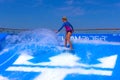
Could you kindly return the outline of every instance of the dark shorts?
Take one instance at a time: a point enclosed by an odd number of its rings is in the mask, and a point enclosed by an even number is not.
[[[72,30],[68,30],[70,31],[66,31],[67,34],[69,32],[72,33]]]

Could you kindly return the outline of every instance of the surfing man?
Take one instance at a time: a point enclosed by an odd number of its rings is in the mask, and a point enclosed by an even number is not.
[[[66,30],[65,41],[65,47],[67,47],[67,43],[69,43],[70,47],[70,49],[73,49],[72,44],[70,40],[70,38],[72,34],[74,31],[73,27],[68,21],[66,17],[62,17],[63,24],[60,29],[59,28],[57,32],[61,31],[63,28],[63,26]]]

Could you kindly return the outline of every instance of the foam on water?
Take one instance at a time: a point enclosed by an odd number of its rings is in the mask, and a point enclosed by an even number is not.
[[[46,29],[41,29],[37,30],[34,30],[22,32],[16,35],[8,35],[6,38],[5,43],[5,47],[3,51],[5,51],[6,49],[7,48],[9,48],[14,47],[14,49],[18,52],[25,51],[29,52],[27,53],[31,55],[42,53],[47,53],[58,52],[57,48],[55,46],[59,45],[58,44],[57,37],[56,39],[56,34],[50,30]]]
[[[102,70],[97,70],[93,68],[108,68],[113,69],[114,67],[115,62],[116,64],[117,55],[120,51],[120,43],[118,42],[114,42],[90,40],[73,40],[73,52],[69,52],[68,48],[62,47],[61,47],[59,43],[60,43],[57,37],[58,37],[53,31],[46,29],[38,29],[40,30],[35,30],[27,31],[19,33],[16,36],[15,34],[7,36],[4,43],[5,45],[4,49],[0,52],[0,54],[7,54],[5,53],[14,54],[18,54],[19,56],[16,61],[15,61],[11,67],[7,68],[8,71],[18,71],[17,75],[21,74],[21,71],[26,72],[41,72],[41,74],[36,76],[33,80],[64,80],[65,77],[69,74],[73,74],[73,73],[77,74],[92,75],[103,75],[110,76],[112,75],[112,71]],[[7,76],[9,78],[3,77],[5,76],[0,76],[0,80],[12,80],[15,78],[10,78],[11,76],[13,77],[12,73],[11,75]],[[20,80],[18,76],[18,79],[16,76],[16,80]],[[3,64],[7,63],[5,62],[1,64],[0,65],[1,66]],[[66,50],[66,52],[64,52],[62,51]],[[13,56],[9,57],[12,58],[12,57]],[[6,60],[7,61],[10,59]],[[18,65],[16,66],[13,65]],[[109,60],[109,64],[108,62]]]
[[[10,80],[8,78],[0,75],[0,80]]]
[[[49,55],[43,57],[47,58],[49,57],[47,56],[53,56],[59,54],[65,50],[67,50],[68,53],[69,48],[62,47],[58,44],[60,43],[59,41],[61,40],[58,40],[58,36],[52,31],[47,29],[39,29],[37,30],[32,30],[19,33],[17,35],[13,34],[14,35],[8,35],[5,40],[4,45],[5,45],[4,49],[0,52],[0,54],[2,54],[6,53],[10,51],[14,54],[27,54],[40,57],[40,56],[47,55]],[[104,53],[107,53],[105,54],[110,55],[114,53],[115,55],[119,49],[120,43],[118,42],[98,41],[100,40],[72,40],[73,44],[74,51],[73,51],[77,56],[81,56],[86,59],[89,60],[95,57],[94,55],[101,54],[101,56],[103,56],[102,52],[103,48],[105,50]],[[112,48],[112,52],[111,50]]]
[[[16,35],[12,34],[14,35],[8,35],[5,40],[4,44],[5,46],[3,50],[2,50],[0,54],[2,54],[12,49],[14,49],[14,50],[18,52],[16,53],[20,53],[24,51],[31,55],[35,55],[43,53],[59,53],[64,50],[69,50],[68,48],[62,47],[60,45],[61,41],[60,43],[57,36],[53,31],[46,29],[36,29],[38,30],[33,30],[22,32]],[[78,51],[82,49],[79,48],[82,46],[86,48],[87,47],[86,45],[92,46],[95,45],[93,46],[99,45],[97,46],[106,45],[113,45],[117,46],[118,45],[119,47],[120,43],[118,42],[110,42],[106,41],[92,40],[72,40],[74,49],[77,51],[78,49]],[[88,53],[89,53],[89,51],[87,51]],[[88,56],[89,54],[87,54],[87,55]],[[84,45],[86,46],[83,46]]]

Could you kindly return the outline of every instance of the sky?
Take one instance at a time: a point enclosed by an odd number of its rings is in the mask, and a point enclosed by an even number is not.
[[[33,28],[45,28],[54,29],[58,29],[62,26],[62,22],[61,18],[64,16],[65,16],[69,19],[67,20],[72,24],[75,29],[86,28],[119,28],[120,26],[120,0],[0,0],[0,27],[9,28]]]

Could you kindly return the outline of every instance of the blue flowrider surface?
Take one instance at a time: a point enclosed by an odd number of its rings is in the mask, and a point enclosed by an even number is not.
[[[73,45],[74,50],[68,50],[63,47],[60,46],[64,44],[63,37],[64,39],[63,34],[57,35],[57,36],[53,33],[51,31],[41,30],[40,33],[36,31],[31,31],[20,33],[16,35],[11,35],[3,36],[4,34],[0,35],[1,40],[0,45],[3,45],[1,46],[0,55],[0,80],[120,80],[120,75],[119,77],[120,71],[120,34],[73,34],[71,38]],[[45,32],[49,32],[46,35]]]

